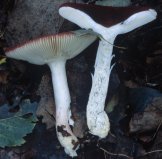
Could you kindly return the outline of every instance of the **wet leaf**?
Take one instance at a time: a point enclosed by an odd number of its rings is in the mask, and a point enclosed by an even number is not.
[[[24,137],[28,134],[31,133],[35,125],[35,119],[34,121],[32,116],[25,118],[22,116],[15,116],[13,117],[4,119],[0,119],[0,147],[5,148],[3,147],[9,146],[7,147],[15,146],[19,146],[25,143],[25,140],[22,138]]]
[[[0,65],[6,63],[6,58],[1,58],[0,61]]]
[[[9,107],[7,104],[1,107],[0,122],[0,147],[5,148],[3,147],[19,146],[25,143],[24,137],[28,134],[32,132],[32,131],[35,126],[37,119],[35,115],[37,104],[36,102],[31,103],[30,100],[23,100],[20,105],[20,109],[17,113],[13,113],[9,112]]]
[[[108,103],[106,107],[106,111],[107,113],[111,113],[114,109],[114,107],[118,104],[119,100],[118,94],[115,94]]]
[[[21,115],[22,116],[28,114],[32,114],[33,119],[36,121],[37,120],[36,116],[36,112],[38,105],[38,103],[36,102],[31,103],[29,99],[22,101],[20,105],[20,109],[18,113],[15,114],[17,115]]]
[[[162,97],[156,97],[152,99],[152,100],[147,106],[143,112],[139,112],[134,114],[129,124],[130,128],[130,132],[132,133],[139,132],[144,132],[152,130],[155,130],[162,121]]]
[[[142,87],[138,88],[133,88],[129,90],[129,102],[132,108],[133,112],[134,113],[143,112],[148,105],[149,107],[149,104],[151,104],[154,98],[157,97],[162,97],[162,94],[157,90],[147,87]]]

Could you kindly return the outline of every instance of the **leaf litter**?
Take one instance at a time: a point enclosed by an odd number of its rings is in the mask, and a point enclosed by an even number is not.
[[[113,158],[118,159],[122,158],[139,159],[161,159],[162,151],[161,105],[161,97],[162,85],[161,74],[162,67],[161,63],[162,53],[161,37],[162,33],[162,12],[160,8],[162,4],[161,0],[154,1],[138,0],[132,0],[132,5],[149,5],[158,10],[159,16],[158,20],[148,25],[144,28],[135,31],[122,37],[119,36],[116,41],[116,45],[128,48],[127,50],[121,50],[118,48],[114,48],[115,58],[113,59],[116,64],[115,69],[120,81],[118,86],[116,80],[113,84],[115,88],[108,95],[106,103],[106,109],[110,118],[111,126],[111,131],[107,138],[100,140],[89,133],[86,126],[86,119],[81,125],[85,125],[80,136],[81,147],[78,158],[83,159],[87,158],[89,159],[94,158],[98,159]],[[53,93],[50,83],[51,79],[49,74],[39,78],[39,81],[31,81],[32,77],[26,77],[28,66],[22,62],[16,62],[11,60],[0,58],[0,117],[7,121],[5,125],[1,124],[1,118],[0,121],[0,130],[6,130],[4,132],[11,129],[11,123],[14,127],[14,133],[10,134],[11,131],[5,136],[13,138],[9,141],[0,141],[2,145],[8,144],[8,148],[0,149],[0,158],[15,159],[30,159],[28,158],[40,159],[67,158],[59,144],[55,133],[54,116],[55,112],[54,107]],[[85,112],[80,107],[87,103],[83,101],[88,97],[87,85],[79,82],[80,78],[86,83],[90,83],[88,76],[92,73],[93,67],[94,55],[91,54],[96,51],[92,49],[85,54],[76,58],[78,67],[75,72],[68,66],[68,73],[71,77],[72,81],[71,86],[72,102],[72,106],[77,106],[77,108],[73,109],[74,119],[85,119]],[[12,35],[13,31],[8,30],[6,35],[0,38],[0,53],[3,54],[3,49],[10,43],[14,43],[14,38],[6,43],[5,40]],[[13,10],[13,5],[20,2],[12,3],[7,0],[5,5],[12,5],[6,9]],[[130,98],[130,93],[133,89],[137,89],[136,93]],[[22,38],[30,33],[27,28],[25,35],[18,33]],[[157,94],[154,92],[147,93],[152,89],[160,92]],[[86,65],[82,74],[78,70]],[[11,148],[12,145],[20,145],[24,145],[15,148]],[[79,63],[80,59],[84,59],[84,63]],[[79,125],[76,129],[83,129]],[[20,39],[16,39],[15,41],[21,41]],[[77,87],[72,85],[76,83]],[[44,70],[49,73],[47,69]],[[83,78],[84,75],[88,77]],[[32,132],[29,136],[27,134]],[[26,140],[25,144],[22,143]]]

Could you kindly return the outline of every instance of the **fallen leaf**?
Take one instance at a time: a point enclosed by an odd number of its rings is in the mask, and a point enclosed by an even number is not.
[[[129,88],[138,88],[139,87],[138,84],[131,80],[127,80],[129,81],[124,81],[125,86]]]
[[[14,117],[2,119],[0,119],[0,147],[5,148],[3,147],[9,146],[7,147],[15,146],[19,146],[25,143],[25,139],[24,141],[23,136],[24,138],[27,134],[31,133],[35,125],[35,121],[31,116],[27,118],[25,118],[22,116],[14,116]]]
[[[38,108],[36,114],[38,116],[42,116],[43,118],[42,117],[42,122],[46,124],[47,128],[48,129],[54,126],[55,126],[55,116],[54,118],[55,113],[54,96],[52,87],[52,83],[51,79],[49,75],[44,75],[42,78],[41,82],[37,91],[37,94],[41,96],[41,100],[40,100]]]
[[[5,148],[3,147],[19,146],[25,143],[24,137],[28,134],[32,132],[32,131],[35,126],[37,119],[35,115],[35,112],[37,107],[37,103],[35,102],[31,103],[30,100],[25,100],[20,103],[20,110],[16,113],[9,112],[10,107],[6,104],[3,106],[1,106],[0,123],[0,147]]]
[[[155,99],[154,97],[150,103],[149,101],[149,103],[143,112],[135,113],[132,118],[129,124],[130,129],[130,133],[143,132],[144,132],[156,129],[158,126],[162,121],[162,97],[155,97]]]
[[[0,65],[6,63],[6,58],[1,58],[0,61]]]
[[[119,94],[117,93],[113,95],[111,99],[108,103],[105,109],[105,110],[107,113],[111,113],[114,109],[114,107],[118,104],[119,100]]]
[[[86,121],[86,116],[84,112],[80,113],[75,112],[73,117],[74,117],[75,122],[74,123],[73,132],[75,135],[76,136],[80,138],[83,138],[87,129],[88,129]]]
[[[7,80],[9,73],[8,71],[4,70],[0,70],[0,84],[7,84],[8,80]]]

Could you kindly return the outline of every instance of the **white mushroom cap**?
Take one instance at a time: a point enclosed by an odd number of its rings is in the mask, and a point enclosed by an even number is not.
[[[20,45],[13,48],[6,49],[6,56],[17,59],[27,61],[31,63],[40,65],[44,64],[48,64],[50,68],[52,77],[56,109],[56,131],[58,139],[63,147],[66,153],[73,157],[78,155],[76,152],[79,147],[79,143],[77,138],[73,133],[69,125],[71,120],[71,116],[70,103],[71,103],[70,94],[68,87],[68,81],[67,83],[65,64],[66,64],[66,60],[72,58],[80,53],[94,41],[96,40],[96,35],[90,34],[86,31],[77,30],[79,31],[72,32],[62,33],[43,37],[35,39]]]
[[[123,22],[121,27],[122,27],[120,35],[121,34],[126,33],[131,31],[137,28],[150,22],[156,19],[157,14],[155,10],[151,9],[147,9],[149,10],[139,12],[134,14],[127,19]]]
[[[104,30],[104,28],[109,28],[113,26],[118,26],[113,30],[115,30],[120,34],[125,33],[137,28],[138,27],[148,23],[155,19],[157,15],[156,11],[147,7],[119,7],[101,6],[84,4],[66,3],[61,6],[59,10],[59,14],[66,19],[76,24],[82,28],[89,29],[91,29],[96,32],[100,34],[100,30]]]
[[[93,42],[96,40],[96,36],[88,33],[85,31],[80,34],[80,30],[76,31],[74,31],[62,33],[41,37],[24,43],[15,47],[6,49],[5,54],[6,52],[6,56],[16,59],[23,60],[27,61],[34,64],[41,65],[50,63],[55,60],[59,58],[60,59],[66,59],[64,60],[70,59],[74,57],[84,50],[86,48]]]

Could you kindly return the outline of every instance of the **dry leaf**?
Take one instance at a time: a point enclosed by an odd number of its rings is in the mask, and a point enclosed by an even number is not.
[[[36,113],[38,117],[39,116],[40,116],[44,117],[42,118],[42,122],[46,124],[47,128],[48,129],[54,126],[55,124],[55,116],[54,118],[55,113],[54,96],[52,87],[52,83],[51,79],[49,75],[44,75],[42,78],[41,82],[37,91],[37,94],[41,96],[41,100],[40,100],[38,108]]]
[[[153,99],[149,104],[144,111],[145,112],[142,112],[134,114],[134,115],[131,120],[129,124],[131,134],[132,133],[139,132],[143,132],[156,129],[161,122],[162,120],[162,97],[157,97]]]
[[[8,80],[7,80],[9,73],[8,71],[4,70],[0,70],[0,84],[7,84]]]

